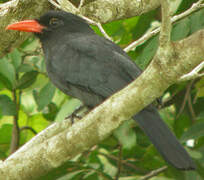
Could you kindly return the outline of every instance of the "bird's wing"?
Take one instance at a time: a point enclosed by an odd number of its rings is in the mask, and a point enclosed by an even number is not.
[[[60,53],[54,53],[57,54],[62,54],[60,59],[61,63],[57,62],[54,66],[60,70],[62,78],[66,78],[67,83],[83,88],[84,91],[89,91],[105,98],[116,92],[124,87],[138,76],[141,72],[139,68],[134,64],[120,47],[110,41],[106,40],[105,38],[94,35],[90,36],[87,36],[71,38],[67,44],[66,42],[64,46],[65,47],[61,46],[61,50],[59,49]],[[64,64],[67,64],[67,67],[64,67]],[[61,62],[65,60],[67,62]]]

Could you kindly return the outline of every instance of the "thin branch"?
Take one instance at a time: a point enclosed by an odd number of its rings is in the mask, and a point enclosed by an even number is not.
[[[149,39],[160,32],[161,28],[159,27],[160,28],[156,28],[155,30],[148,32],[145,34],[140,38],[129,45],[125,48],[123,49],[125,52],[129,52],[130,51],[135,49],[133,48],[135,48],[139,45],[143,43],[147,40]]]
[[[189,93],[188,100],[188,105],[192,118],[192,122],[195,123],[196,117],[196,115],[192,105],[191,95]]]
[[[12,135],[10,149],[10,154],[14,153],[18,148],[19,145],[20,133],[18,121],[19,117],[19,106],[17,98],[17,93],[15,89],[14,89],[12,93],[13,95],[13,101],[15,105],[16,110],[16,114],[13,117],[13,124]],[[18,76],[16,74],[16,76],[18,80]]]
[[[162,27],[159,27],[155,29],[149,32],[148,32],[142,36],[142,37],[137,40],[133,42],[124,49],[125,52],[128,52],[135,49],[135,48],[143,43],[147,40],[149,39],[160,32],[161,28]],[[173,23],[183,18],[200,9],[204,7],[204,4],[202,4],[203,0],[201,0],[197,2],[192,5],[191,8],[190,8],[184,12],[171,18],[171,22]]]
[[[80,11],[81,7],[84,5],[84,1],[86,0],[80,0],[80,4],[79,4],[78,8]]]
[[[184,109],[189,96],[190,96],[190,91],[193,84],[193,81],[192,81],[188,84],[187,88],[184,98],[183,102],[179,111],[179,112],[176,117],[177,118],[180,116]]]
[[[102,23],[96,22],[84,16],[80,15],[82,18],[86,20],[89,24],[97,26],[102,34],[104,35],[104,37],[112,41],[112,38],[106,33],[101,24]]]
[[[170,10],[169,6],[170,6],[168,1],[166,0],[160,0],[162,13],[162,17],[161,30],[159,38],[160,47],[167,47],[169,45],[171,36],[172,23],[171,22]]]
[[[195,68],[189,73],[182,76],[179,80],[180,81],[185,81],[193,79],[204,76],[204,73],[199,73],[204,67],[204,61],[202,62]]]
[[[6,12],[10,9],[8,8],[14,7],[18,4],[19,0],[11,0],[13,1],[9,1],[5,3],[1,4],[0,5],[0,16],[2,16],[6,13],[8,13]]]
[[[122,145],[119,145],[119,150],[118,159],[118,163],[117,168],[118,166],[117,173],[115,179],[116,180],[118,180],[120,176],[122,165]]]
[[[202,4],[203,0],[199,0],[199,1],[193,4],[192,4],[191,8],[190,8],[184,12],[178,15],[176,15],[170,19],[172,20],[170,21],[174,22],[179,20],[187,16],[200,9],[204,7],[204,4]]]
[[[102,34],[104,35],[104,37],[112,41],[111,37],[106,33],[101,24],[101,23],[95,21],[87,17],[83,16],[80,12],[81,7],[83,6],[84,0],[81,0],[80,3],[79,7],[77,8],[70,2],[69,1],[69,6],[65,4],[68,2],[65,3],[64,0],[58,0],[58,3],[54,2],[56,1],[50,0],[48,1],[53,4],[56,7],[63,10],[68,11],[70,11],[65,7],[69,7],[71,3],[72,10],[73,9],[74,9],[73,11],[88,22],[89,24],[97,26]]]
[[[146,175],[141,178],[140,180],[146,180],[151,178],[166,170],[168,167],[167,166],[163,166],[163,167],[152,171]]]
[[[137,167],[131,163],[130,163],[126,160],[121,160],[121,163],[129,168],[131,168],[135,170],[136,171],[140,171],[144,172],[145,170],[141,168]],[[117,161],[119,161],[118,157],[115,156],[110,154],[106,154],[101,152],[99,152],[99,154],[105,156],[107,158]]]
[[[53,0],[48,0],[50,3],[59,9],[61,9],[61,6]]]

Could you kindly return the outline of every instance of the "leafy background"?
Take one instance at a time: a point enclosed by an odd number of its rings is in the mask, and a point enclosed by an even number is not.
[[[0,157],[3,161],[10,155],[10,146],[15,134],[11,132],[16,121],[19,126],[19,147],[28,141],[34,136],[55,121],[61,121],[76,108],[81,104],[77,99],[66,96],[51,84],[47,76],[45,67],[43,54],[41,50],[39,41],[33,36],[28,39],[19,47],[3,57],[0,61]],[[125,180],[140,179],[151,171],[167,165],[144,134],[140,128],[131,121],[127,121],[118,128],[112,135],[102,142],[88,151],[84,152],[62,166],[56,169],[40,179],[49,179],[72,180],[85,179],[89,180],[106,179],[114,179],[120,172],[120,179]],[[174,85],[167,89],[162,98],[162,104],[158,105],[162,118],[169,126],[196,162],[197,166],[197,170],[188,172],[179,171],[170,166],[160,174],[152,178],[156,180],[167,180],[176,179],[181,180],[204,179],[204,77]],[[152,28],[152,22],[156,22],[160,20],[160,10],[156,9],[143,15],[123,20],[116,21],[102,26],[106,31],[114,40],[119,45],[123,48],[140,37],[146,32]],[[175,23],[172,32],[172,40],[174,41],[182,39],[204,27],[204,10],[200,10]],[[143,69],[146,67],[156,52],[158,45],[158,35],[156,35],[129,53],[135,63]],[[188,9],[195,0],[183,0],[180,4],[176,12],[178,14]],[[100,35],[100,31],[95,27],[92,28]],[[6,1],[0,1],[1,3]]]

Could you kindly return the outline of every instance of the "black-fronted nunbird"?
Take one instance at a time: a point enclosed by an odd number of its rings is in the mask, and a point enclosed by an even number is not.
[[[135,79],[141,74],[141,70],[136,65],[129,57],[119,46],[108,40],[97,35],[83,19],[73,14],[61,11],[50,11],[39,18],[35,20],[27,20],[12,24],[6,28],[9,29],[29,32],[33,32],[41,41],[45,57],[47,72],[49,77],[53,84],[66,94],[79,99],[88,107],[92,108],[104,101],[107,98],[124,87]],[[160,117],[156,109],[151,104],[132,118],[138,123],[163,157],[168,162],[179,169],[186,170],[190,170],[195,169],[194,162],[167,126]]]

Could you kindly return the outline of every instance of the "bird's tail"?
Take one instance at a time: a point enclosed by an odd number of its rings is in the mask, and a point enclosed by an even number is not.
[[[148,107],[143,110],[132,118],[137,121],[139,125],[155,146],[156,148],[167,162],[179,169],[184,170],[191,170],[195,169],[195,165],[193,161],[181,144],[180,144],[175,136],[170,130],[167,125],[163,122],[158,113],[157,110],[152,107]]]

